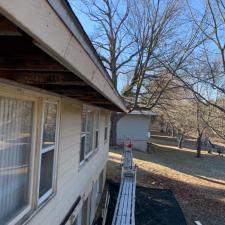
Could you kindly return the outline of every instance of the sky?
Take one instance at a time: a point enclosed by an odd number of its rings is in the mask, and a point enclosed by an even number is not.
[[[83,13],[82,12],[81,4],[81,0],[68,0],[74,12],[80,21],[84,29],[88,35],[92,34],[94,32],[95,26],[94,22],[89,19],[88,16]],[[203,7],[202,3],[203,5],[204,0],[191,0],[191,3],[193,7],[197,10],[202,11]],[[186,0],[181,0],[184,1]]]
[[[70,4],[74,12],[78,18],[87,34],[89,35],[94,32],[94,23],[86,16],[88,15],[86,15],[79,10],[80,8],[80,4],[79,2],[81,1],[73,0],[68,0],[68,1]]]
[[[74,12],[80,21],[84,29],[90,38],[91,33],[92,34],[93,34],[96,28],[95,23],[89,19],[87,15],[82,12],[82,0],[68,0]],[[190,0],[190,3],[194,9],[199,10],[197,11],[202,12],[204,7],[203,6],[205,0]],[[122,87],[127,83],[127,79],[125,76],[121,76],[118,81],[118,90],[121,91]],[[186,0],[181,0],[184,1]]]
[[[78,18],[85,31],[88,34],[89,38],[91,34],[93,34],[96,27],[94,22],[90,20],[86,14],[82,13],[81,9],[81,5],[80,0],[68,0],[74,12]],[[118,81],[118,87],[117,87],[119,92],[120,92],[127,82],[127,78],[123,76],[124,77],[120,77]]]

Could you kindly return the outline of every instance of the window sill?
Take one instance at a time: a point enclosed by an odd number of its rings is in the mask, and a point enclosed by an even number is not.
[[[50,196],[46,198],[43,202],[38,205],[36,210],[37,212],[41,210],[46,204],[47,206],[47,203],[53,199],[55,197],[56,193],[57,192],[53,192]]]
[[[47,200],[48,202],[48,200],[53,194],[53,189],[51,188],[50,190],[45,193],[42,197],[38,199],[38,207],[45,203]]]
[[[55,196],[56,194],[55,192],[53,193],[39,205],[32,209],[30,211],[28,214],[24,216],[22,220],[21,220],[19,224],[23,224],[24,225],[28,224],[31,220],[32,219],[48,204]]]

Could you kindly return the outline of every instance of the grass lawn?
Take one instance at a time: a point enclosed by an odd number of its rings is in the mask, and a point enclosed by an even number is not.
[[[201,159],[195,158],[196,151],[187,148],[180,150],[173,146],[155,144],[152,145],[152,149],[150,154],[137,151],[134,151],[134,159],[135,163],[138,167],[137,178],[137,184],[144,187],[161,188],[168,188],[172,190],[176,197],[182,209],[188,224],[189,225],[195,224],[192,222],[196,220],[201,221],[203,225],[225,225],[225,157],[222,158],[215,154],[210,155],[205,152],[204,151]],[[109,156],[107,178],[119,182],[121,169],[120,167],[121,157],[121,151],[114,151],[109,153]]]

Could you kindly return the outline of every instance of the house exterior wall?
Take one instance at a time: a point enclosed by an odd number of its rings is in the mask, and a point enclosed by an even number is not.
[[[99,141],[99,147],[81,166],[79,160],[81,133],[81,124],[82,102],[49,94],[44,92],[39,91],[27,90],[23,88],[19,88],[20,84],[16,87],[0,84],[0,93],[3,92],[10,93],[15,92],[15,95],[20,96],[18,95],[28,96],[32,95],[36,98],[46,98],[49,100],[53,99],[59,101],[59,129],[58,140],[56,181],[56,189],[54,195],[50,198],[41,206],[36,208],[34,211],[24,223],[24,224],[35,225],[47,225],[52,224],[56,225],[61,223],[73,204],[80,195],[81,197],[81,201],[78,207],[81,209],[83,202],[89,197],[91,202],[89,207],[91,211],[89,214],[90,216],[88,225],[90,225],[93,219],[97,207],[98,199],[93,197],[97,188],[96,182],[98,182],[100,174],[103,174],[103,184],[105,181],[105,174],[106,164],[108,156],[109,142],[108,140],[104,140],[105,120],[105,114],[109,115],[109,111],[100,108],[100,119],[99,126],[100,130]],[[79,212],[79,208],[76,213],[77,215]]]
[[[87,51],[88,45],[83,42],[79,41],[82,35],[80,31],[74,32],[73,30],[77,29],[75,24],[69,29],[66,24],[69,24],[73,22],[64,6],[66,4],[60,4],[60,0],[50,1],[52,5],[46,0],[30,0],[10,1],[0,0],[0,9],[2,14],[35,40],[34,43],[36,45],[63,65],[69,70],[87,82],[92,87],[95,89],[105,97],[111,101],[121,109],[125,111],[126,110],[122,102],[111,81],[97,64],[92,61],[94,57],[90,57]],[[56,9],[62,18],[60,18],[55,11]]]
[[[79,164],[80,141],[81,121],[81,116],[82,104],[77,102],[72,101],[62,100],[61,105],[60,137],[59,138],[57,184],[57,191],[55,197],[48,202],[30,221],[28,224],[32,225],[45,224],[60,224],[71,207],[79,195],[83,196],[82,202],[90,195],[93,187],[103,169],[105,169],[106,163],[108,156],[109,142],[105,143],[103,136],[104,132],[104,117],[100,115],[100,139],[98,152],[94,153],[87,162],[81,166]],[[93,221],[96,208],[92,200],[91,215],[91,221]],[[100,111],[104,113],[104,110]]]
[[[136,115],[128,114],[120,119],[117,124],[117,142],[118,144],[122,144],[125,138],[128,138],[132,140],[133,146],[135,148],[144,151],[146,151],[147,147],[148,134],[150,126],[150,116],[140,115]]]

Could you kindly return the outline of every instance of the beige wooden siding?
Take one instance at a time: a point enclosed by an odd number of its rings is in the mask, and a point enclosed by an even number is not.
[[[21,1],[13,0],[8,1],[4,0],[0,0],[0,9],[2,14],[34,39],[34,43],[76,75],[86,82],[114,104],[124,111],[126,110],[118,94],[110,81],[95,64],[90,57],[81,44],[66,26],[46,0],[19,0]],[[61,10],[66,10],[62,8]]]
[[[101,110],[100,117],[100,132],[99,149],[81,168],[79,165],[80,138],[81,126],[81,116],[82,102],[62,99],[61,104],[60,132],[59,143],[58,160],[57,183],[57,191],[55,196],[35,215],[31,219],[28,223],[30,225],[47,225],[51,224],[58,225],[63,219],[76,199],[79,195],[87,197],[94,183],[98,178],[107,161],[109,144],[104,142],[104,118],[105,110]]]

